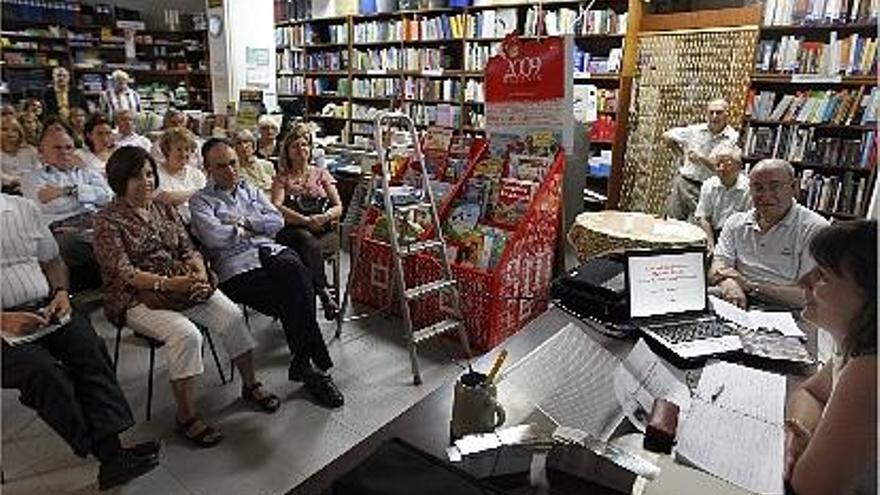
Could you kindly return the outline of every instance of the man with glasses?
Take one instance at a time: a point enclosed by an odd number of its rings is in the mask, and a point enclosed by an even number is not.
[[[714,257],[709,276],[712,283],[719,286],[723,299],[745,308],[748,297],[787,307],[802,307],[804,302],[803,290],[796,286],[797,281],[816,266],[809,253],[808,247],[813,235],[829,224],[823,217],[795,202],[796,180],[793,166],[782,159],[765,159],[756,164],[749,174],[749,188],[754,208],[730,216],[724,225],[715,248]]]
[[[316,308],[311,275],[295,251],[275,243],[273,237],[285,225],[282,215],[269,201],[263,193],[239,177],[236,154],[229,142],[223,139],[211,138],[203,146],[204,167],[209,177],[206,187],[190,198],[191,224],[193,234],[198,238],[220,281],[219,288],[235,302],[249,306],[265,314],[279,317],[293,358],[289,368],[289,380],[303,382],[318,404],[330,408],[342,407],[344,398],[328,373],[333,364],[316,319]]]
[[[100,287],[101,281],[99,271],[92,249],[92,217],[95,211],[112,199],[113,193],[103,176],[95,170],[76,166],[74,162],[74,142],[69,130],[58,122],[46,126],[40,140],[40,156],[44,167],[24,178],[22,187],[23,195],[39,205],[60,248],[62,258],[70,270],[73,292]]]

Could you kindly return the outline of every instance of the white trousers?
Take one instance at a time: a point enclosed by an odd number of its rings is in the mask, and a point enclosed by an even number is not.
[[[182,312],[150,309],[143,304],[139,304],[129,309],[126,314],[126,325],[138,333],[163,342],[171,380],[177,380],[201,374],[204,370],[201,348],[203,336],[197,324],[221,337],[224,348],[233,359],[254,348],[256,343],[249,331],[240,308],[218,289],[207,301]]]

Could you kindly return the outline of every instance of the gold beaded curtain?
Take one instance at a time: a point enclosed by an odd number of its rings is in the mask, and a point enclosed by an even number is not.
[[[708,102],[717,98],[725,98],[730,104],[730,123],[737,131],[741,129],[758,35],[757,26],[739,28],[642,33],[639,37],[638,59],[630,104],[629,124],[619,207],[628,211],[641,211],[662,216],[665,211],[665,200],[669,193],[671,180],[681,162],[680,156],[661,142],[661,134],[671,128],[706,121],[705,108]]]

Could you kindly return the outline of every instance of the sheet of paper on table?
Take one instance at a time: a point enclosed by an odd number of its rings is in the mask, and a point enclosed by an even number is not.
[[[779,375],[725,362],[713,361],[704,368],[687,417],[679,429],[676,456],[716,476],[752,492],[760,494],[783,494],[783,421],[785,394],[785,376]]]
[[[641,338],[614,372],[614,390],[624,414],[640,431],[644,432],[655,398],[663,398],[678,405],[680,410],[679,421],[681,423],[691,404],[690,392],[683,379],[679,378],[661,358],[653,352]]]
[[[734,305],[714,296],[709,296],[710,301],[713,311],[720,317],[743,327],[755,330],[763,328],[780,332],[783,336],[805,338],[805,334],[798,326],[791,312],[773,312],[757,310],[745,311]]]

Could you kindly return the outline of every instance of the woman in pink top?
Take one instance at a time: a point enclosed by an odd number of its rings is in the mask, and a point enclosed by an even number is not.
[[[334,320],[339,309],[328,289],[322,253],[326,244],[336,242],[335,227],[342,214],[342,204],[332,176],[327,170],[309,164],[312,144],[310,129],[304,124],[296,124],[282,142],[278,172],[272,183],[272,202],[282,213],[286,226],[275,236],[278,242],[295,250],[312,272],[316,292],[321,300],[326,319]]]

